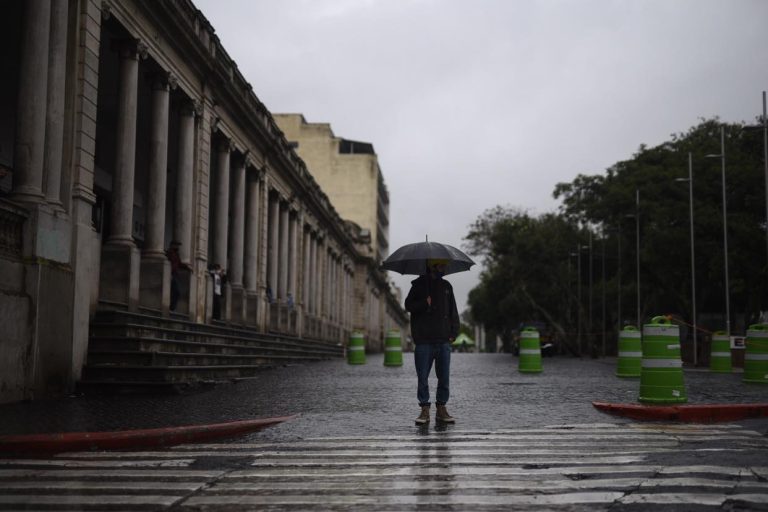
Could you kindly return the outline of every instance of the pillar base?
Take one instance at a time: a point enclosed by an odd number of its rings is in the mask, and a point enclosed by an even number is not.
[[[231,322],[237,324],[244,324],[244,314],[245,290],[240,285],[233,285],[231,288],[230,298],[229,302],[231,303]]]
[[[135,246],[129,245],[107,243],[102,248],[99,285],[99,301],[112,305],[122,306],[131,311],[137,311],[139,303],[139,280],[141,259],[139,250]]]
[[[171,279],[170,263],[165,257],[145,257],[141,259],[140,270],[140,307],[151,311],[160,313],[164,316],[168,316],[169,310],[171,287],[170,279]]]
[[[24,256],[30,258],[42,258],[60,263],[69,264],[72,258],[70,253],[72,221],[65,212],[53,210],[48,204],[27,204],[26,207],[30,215],[24,226],[24,241],[23,245],[25,252]]]
[[[222,319],[223,321],[228,323],[232,321],[232,287],[229,283],[225,283],[222,287],[221,307]]]
[[[245,323],[250,326],[255,326],[258,328],[262,327],[258,323],[259,304],[260,298],[258,292],[248,291],[246,292],[245,315]]]

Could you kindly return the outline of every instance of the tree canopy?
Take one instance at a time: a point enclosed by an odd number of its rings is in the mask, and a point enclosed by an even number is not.
[[[636,229],[640,236],[640,310],[643,323],[653,315],[670,313],[691,321],[691,270],[689,196],[688,153],[692,155],[695,268],[698,323],[712,330],[725,328],[724,311],[725,307],[722,172],[720,129],[724,126],[729,285],[732,332],[742,331],[768,308],[768,256],[766,246],[765,178],[762,157],[762,133],[741,124],[721,124],[718,119],[709,119],[655,147],[641,146],[629,160],[618,162],[600,174],[580,174],[571,182],[557,184],[552,195],[562,203],[558,212],[532,216],[523,211],[497,206],[486,211],[475,221],[465,239],[469,254],[482,258],[484,266],[479,285],[470,292],[469,303],[473,319],[507,336],[525,321],[544,321],[563,334],[574,332],[580,320],[585,332],[616,331],[623,322],[636,323],[637,298],[636,259]],[[603,302],[609,305],[604,323],[601,310]],[[593,301],[587,301],[586,290],[590,288]]]

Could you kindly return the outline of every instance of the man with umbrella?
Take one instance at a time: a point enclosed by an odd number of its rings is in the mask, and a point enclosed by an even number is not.
[[[405,274],[413,274],[421,276],[412,282],[412,287],[405,301],[405,309],[411,313],[411,336],[415,345],[414,358],[418,378],[417,397],[422,412],[416,420],[417,425],[429,423],[430,401],[428,378],[434,362],[438,383],[435,400],[437,408],[436,421],[452,423],[456,420],[447,413],[446,406],[449,396],[449,383],[451,344],[458,334],[460,323],[455,298],[451,284],[443,279],[444,275],[469,270],[474,263],[466,254],[451,245],[432,242],[427,239],[423,242],[408,244],[399,248],[382,263],[382,269]]]
[[[437,379],[437,388],[435,400],[437,410],[436,417],[437,422],[452,423],[456,421],[447,413],[446,404],[449,398],[449,381],[451,350],[451,343],[458,335],[460,323],[455,298],[451,284],[443,278],[449,263],[448,259],[427,259],[425,273],[412,282],[412,286],[405,301],[405,309],[411,313],[411,333],[415,345],[414,358],[418,381],[417,396],[422,412],[415,421],[420,425],[428,423],[430,419],[430,397],[428,379],[434,362]]]

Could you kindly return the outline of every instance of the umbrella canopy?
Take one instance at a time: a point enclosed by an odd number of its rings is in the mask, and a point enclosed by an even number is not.
[[[394,252],[382,263],[381,268],[404,274],[422,275],[426,274],[427,261],[431,259],[442,259],[448,261],[445,274],[467,271],[474,263],[468,256],[458,249],[449,245],[436,242],[425,241],[406,245],[401,247]]]
[[[474,340],[472,340],[469,336],[464,333],[460,333],[457,337],[452,343],[452,346],[460,346],[465,343],[468,346],[474,346],[475,344]]]

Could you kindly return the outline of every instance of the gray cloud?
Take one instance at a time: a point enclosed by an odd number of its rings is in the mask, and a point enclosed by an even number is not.
[[[641,143],[657,144],[697,123],[700,117],[720,116],[725,121],[752,121],[761,111],[760,91],[768,89],[768,31],[768,2],[757,0],[536,0],[524,1],[412,0],[195,0],[257,94],[272,112],[302,112],[310,122],[328,122],[338,136],[373,142],[391,195],[391,243],[393,248],[425,237],[460,246],[470,223],[486,209],[502,203],[540,213],[558,208],[551,195],[555,183],[570,180],[578,173],[599,173],[613,163],[631,157]],[[451,276],[461,307],[477,279],[478,270]],[[392,275],[406,293],[411,278]]]

